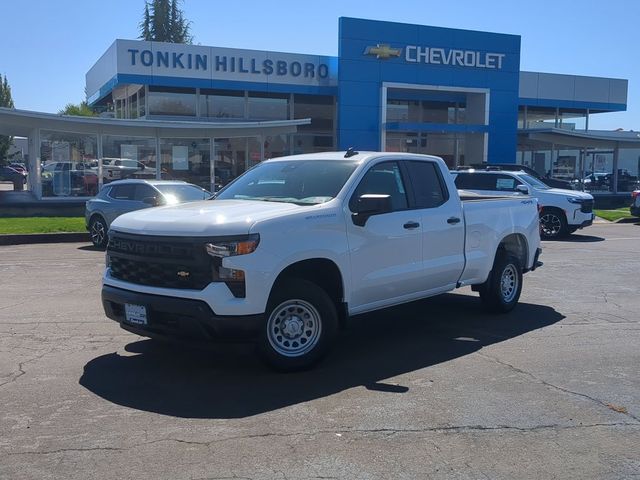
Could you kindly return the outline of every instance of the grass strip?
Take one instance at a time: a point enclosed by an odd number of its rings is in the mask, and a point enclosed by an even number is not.
[[[626,218],[632,218],[631,213],[630,215],[629,207],[624,207],[619,209],[609,210],[594,210],[595,215],[606,220],[611,221],[615,221],[619,219]]]
[[[84,217],[18,217],[14,218],[0,218],[0,234],[25,234],[46,233],[69,232],[86,232]]]

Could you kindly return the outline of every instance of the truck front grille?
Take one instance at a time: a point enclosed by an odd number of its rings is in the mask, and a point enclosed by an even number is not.
[[[590,213],[593,211],[594,201],[592,200],[584,200],[581,205],[581,212],[584,213]]]
[[[202,244],[189,239],[168,237],[154,237],[115,233],[111,233],[107,250],[110,263],[111,275],[115,278],[131,283],[164,288],[181,289],[203,289],[213,280],[212,273],[211,257],[207,255]]]

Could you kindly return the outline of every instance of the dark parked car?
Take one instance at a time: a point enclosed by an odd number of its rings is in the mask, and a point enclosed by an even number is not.
[[[97,196],[86,202],[85,216],[86,226],[90,233],[92,242],[96,247],[105,248],[108,239],[107,232],[112,221],[121,214],[150,207],[183,203],[207,199],[212,196],[210,192],[198,186],[183,181],[131,179],[114,181],[104,186]]]
[[[14,183],[14,185],[19,184],[25,184],[27,176],[26,172],[21,172],[12,167],[8,166],[0,166],[0,181],[10,181]]]
[[[13,168],[18,171],[22,173],[28,173],[28,171],[26,165],[23,163],[15,162],[9,164],[9,167]]]

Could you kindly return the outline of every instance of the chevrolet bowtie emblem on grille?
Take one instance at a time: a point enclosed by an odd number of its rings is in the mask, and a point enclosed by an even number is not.
[[[190,276],[190,272],[186,271],[178,271],[177,274],[180,278],[185,279]]]
[[[375,47],[369,46],[364,50],[364,55],[375,55],[377,59],[388,59],[391,57],[400,57],[402,50],[401,48],[392,48],[387,44],[377,44]]]

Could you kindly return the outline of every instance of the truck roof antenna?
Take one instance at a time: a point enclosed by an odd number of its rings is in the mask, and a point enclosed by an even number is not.
[[[349,147],[346,152],[344,156],[344,158],[349,158],[358,154],[360,153],[356,151],[355,151],[353,147]]]

